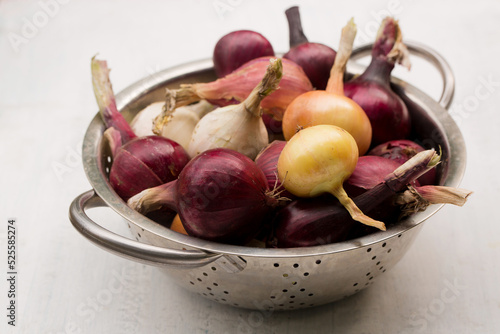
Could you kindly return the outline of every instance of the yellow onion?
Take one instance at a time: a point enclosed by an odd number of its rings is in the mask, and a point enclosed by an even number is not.
[[[289,140],[281,152],[278,162],[278,176],[283,186],[290,192],[299,197],[315,197],[327,193],[333,194],[349,212],[353,219],[366,225],[373,226],[385,231],[385,224],[366,216],[347,195],[343,187],[343,183],[352,173],[356,167],[359,153],[355,139],[345,130],[333,125],[316,125],[300,131]]]
[[[352,46],[356,33],[356,27],[352,19],[342,31],[340,44],[326,89],[307,92],[299,96],[287,107],[283,120],[283,133],[286,140],[289,140],[299,129],[321,124],[329,124],[338,126],[346,130],[353,136],[357,143],[360,155],[366,153],[370,146],[372,134],[372,129],[369,119],[363,109],[355,102],[351,99],[345,96],[343,90],[343,78],[346,65],[352,51]]]

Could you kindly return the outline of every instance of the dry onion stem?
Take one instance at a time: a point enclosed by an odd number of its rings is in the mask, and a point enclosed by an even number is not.
[[[443,186],[438,186],[430,185],[428,186],[415,187],[409,186],[407,190],[397,196],[395,203],[402,206],[403,216],[408,216],[419,211],[424,211],[430,204],[450,204],[460,206],[462,206],[466,203],[467,199],[473,192],[465,189]]]

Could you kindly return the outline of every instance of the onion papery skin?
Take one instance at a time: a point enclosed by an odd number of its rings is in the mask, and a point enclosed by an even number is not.
[[[402,139],[400,140],[394,140],[382,143],[372,148],[367,154],[368,155],[380,156],[397,162],[402,165],[416,154],[425,150],[423,147],[414,141],[407,139]],[[432,169],[417,179],[421,186],[428,185],[432,185],[436,184],[436,176],[437,172],[436,169]]]
[[[274,57],[261,57],[252,60],[246,63],[228,75],[212,82],[183,85],[177,90],[176,97],[176,107],[186,105],[204,99],[216,106],[224,106],[239,103],[245,100],[262,79],[265,74],[270,61]],[[283,75],[280,82],[279,89],[274,92],[262,100],[261,107],[264,113],[270,114],[278,121],[282,120],[284,112],[289,104],[298,96],[306,92],[313,90],[313,86],[301,67],[292,61],[287,59],[282,59],[283,69]]]
[[[119,149],[113,160],[110,172],[109,179],[111,186],[122,199],[126,200],[144,190],[150,188],[163,184],[176,179],[189,160],[189,156],[182,146],[175,142],[166,138],[158,136],[146,136],[135,138],[128,142]]]
[[[253,59],[266,56],[274,56],[275,54],[271,43],[261,34],[257,32],[248,30],[237,30],[239,31],[234,31],[222,37],[215,46],[213,54],[213,59],[214,67],[217,77],[221,78],[229,74],[247,62]]]
[[[344,188],[350,197],[354,197],[358,196],[382,182],[384,182],[385,177],[401,165],[399,162],[378,156],[367,155],[359,157],[356,167],[351,175],[344,183]],[[419,182],[415,181],[411,184],[419,187]]]
[[[259,233],[264,223],[266,217],[277,203],[275,199],[268,195],[267,181],[265,175],[252,160],[240,153],[229,149],[218,148],[205,151],[194,158],[187,164],[179,176],[177,188],[178,204],[177,202],[178,212],[184,227],[189,235],[212,241],[238,245],[245,244]]]
[[[300,129],[322,124],[334,125],[342,128],[351,134],[355,140],[358,146],[359,154],[362,155],[366,153],[371,144],[372,130],[370,122],[363,109],[350,99],[344,96],[318,90],[305,93],[296,98],[288,107],[283,119],[283,134],[286,140],[290,140],[295,134]]]

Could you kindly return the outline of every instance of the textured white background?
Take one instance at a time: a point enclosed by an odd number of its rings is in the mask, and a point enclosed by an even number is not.
[[[283,1],[218,0],[200,1],[108,1],[54,0],[28,1],[0,0],[0,220],[0,269],[6,273],[6,219],[13,217],[18,220],[18,295],[17,326],[12,328],[6,324],[7,283],[3,273],[0,278],[0,333],[363,333],[500,333],[500,222],[497,216],[500,182],[497,173],[499,164],[500,92],[500,2],[487,0],[465,1]],[[179,289],[156,268],[143,266],[108,253],[96,247],[78,234],[67,218],[68,207],[74,197],[89,189],[80,158],[81,143],[85,130],[97,111],[90,80],[89,58],[98,53],[112,68],[111,78],[116,92],[156,71],[189,61],[210,57],[215,43],[223,35],[235,29],[250,29],[262,32],[279,52],[288,50],[288,35],[284,9],[299,4],[306,34],[310,40],[337,47],[341,27],[353,16],[360,32],[355,45],[371,42],[381,17],[391,13],[399,19],[405,38],[424,43],[438,51],[449,61],[457,80],[456,94],[451,110],[466,140],[468,151],[468,166],[461,186],[476,191],[463,208],[447,206],[427,222],[418,238],[402,261],[367,290],[337,303],[303,311],[275,313],[260,322],[252,321],[253,312],[219,305]],[[395,73],[436,98],[440,95],[441,80],[430,66],[416,60],[410,73],[398,69]],[[107,208],[90,212],[94,219],[116,230],[123,230],[123,221]],[[451,283],[458,286],[453,298],[444,300],[442,294]],[[46,3],[60,3],[48,11]]]

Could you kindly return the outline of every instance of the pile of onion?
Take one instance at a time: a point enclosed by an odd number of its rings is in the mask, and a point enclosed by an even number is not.
[[[240,103],[246,99],[262,79],[268,67],[270,60],[274,58],[268,56],[254,59],[244,64],[229,74],[212,82],[204,83],[181,84],[179,88],[172,90],[171,94],[172,98],[165,106],[167,110],[172,110],[178,107],[185,106],[203,99],[217,106],[225,106],[233,104]],[[281,80],[279,90],[263,99],[261,106],[264,113],[273,117],[277,120],[281,120],[288,105],[298,96],[303,93],[313,90],[313,86],[301,67],[291,60],[286,59],[282,59],[283,71],[283,76]],[[157,122],[162,121],[159,118]]]
[[[343,84],[344,74],[347,62],[352,52],[352,48],[357,29],[352,18],[343,29],[339,48],[330,75],[326,90],[317,90],[305,93],[297,97],[288,105],[283,118],[283,135],[287,141],[300,129],[316,125],[327,124],[338,126],[344,129],[352,135],[358,145],[359,155],[365,154],[371,145],[372,130],[370,122],[366,114],[360,106],[351,99],[344,95]]]
[[[205,240],[235,245],[261,246],[264,240],[269,246],[282,248],[312,246],[341,241],[385,229],[400,217],[424,209],[430,204],[445,203],[463,206],[471,191],[436,185],[436,166],[442,157],[432,149],[426,150],[410,138],[411,124],[407,106],[390,88],[390,74],[396,63],[410,66],[397,21],[389,17],[383,20],[372,50],[372,60],[365,73],[344,84],[345,67],[351,55],[357,28],[352,18],[343,29],[337,53],[326,45],[309,42],[303,32],[298,7],[294,6],[286,11],[290,32],[290,50],[282,58],[275,58],[271,43],[261,34],[247,30],[234,31],[222,37],[215,46],[213,58],[217,80],[205,83],[182,84],[176,89],[167,89],[166,104],[152,104],[137,116],[133,129],[117,109],[106,62],[92,58],[92,73],[95,96],[106,128],[103,137],[113,159],[109,175],[110,185],[131,208],[159,222],[168,220],[171,230]],[[270,136],[283,130],[279,140],[269,141]]]
[[[296,196],[304,198],[309,197],[315,197],[327,193],[333,195],[347,210],[353,219],[366,225],[373,226],[385,231],[385,224],[366,216],[356,205],[346,193],[343,187],[343,183],[353,172],[357,163],[359,154],[357,145],[354,139],[345,129],[332,125],[316,125],[299,131],[287,142],[280,155],[277,166],[279,178],[282,184],[288,191]]]
[[[342,200],[335,201],[327,195],[317,198],[302,198],[293,202],[278,212],[274,222],[275,226],[274,245],[281,248],[313,246],[342,241],[359,235],[360,232],[376,232],[376,228],[369,226],[360,226],[356,218],[348,213]],[[410,183],[423,173],[439,164],[440,158],[434,150],[428,150],[418,154],[404,164],[384,175],[378,183],[369,190],[354,198],[353,205],[364,212],[378,219],[386,219],[397,209],[394,205],[393,198]],[[330,184],[321,188],[332,188]],[[298,135],[307,130],[299,131]],[[338,184],[339,180],[333,181]]]
[[[109,70],[105,61],[100,61],[93,57],[91,63],[94,90],[102,118],[107,128],[104,137],[108,141],[113,159],[109,179],[111,186],[121,198],[125,200],[145,189],[166,183],[175,180],[189,160],[189,156],[182,146],[172,140],[158,136],[151,136],[137,137],[128,123],[117,109],[114,94],[109,77]]]
[[[145,190],[128,200],[128,205],[139,212],[146,214],[152,211],[168,208],[177,211],[181,222],[187,234],[207,240],[231,244],[245,244],[257,235],[263,227],[267,217],[280,203],[269,188],[264,174],[253,161],[244,155],[233,150],[222,148],[207,150],[193,158],[184,168],[180,174],[178,179],[167,184]]]

